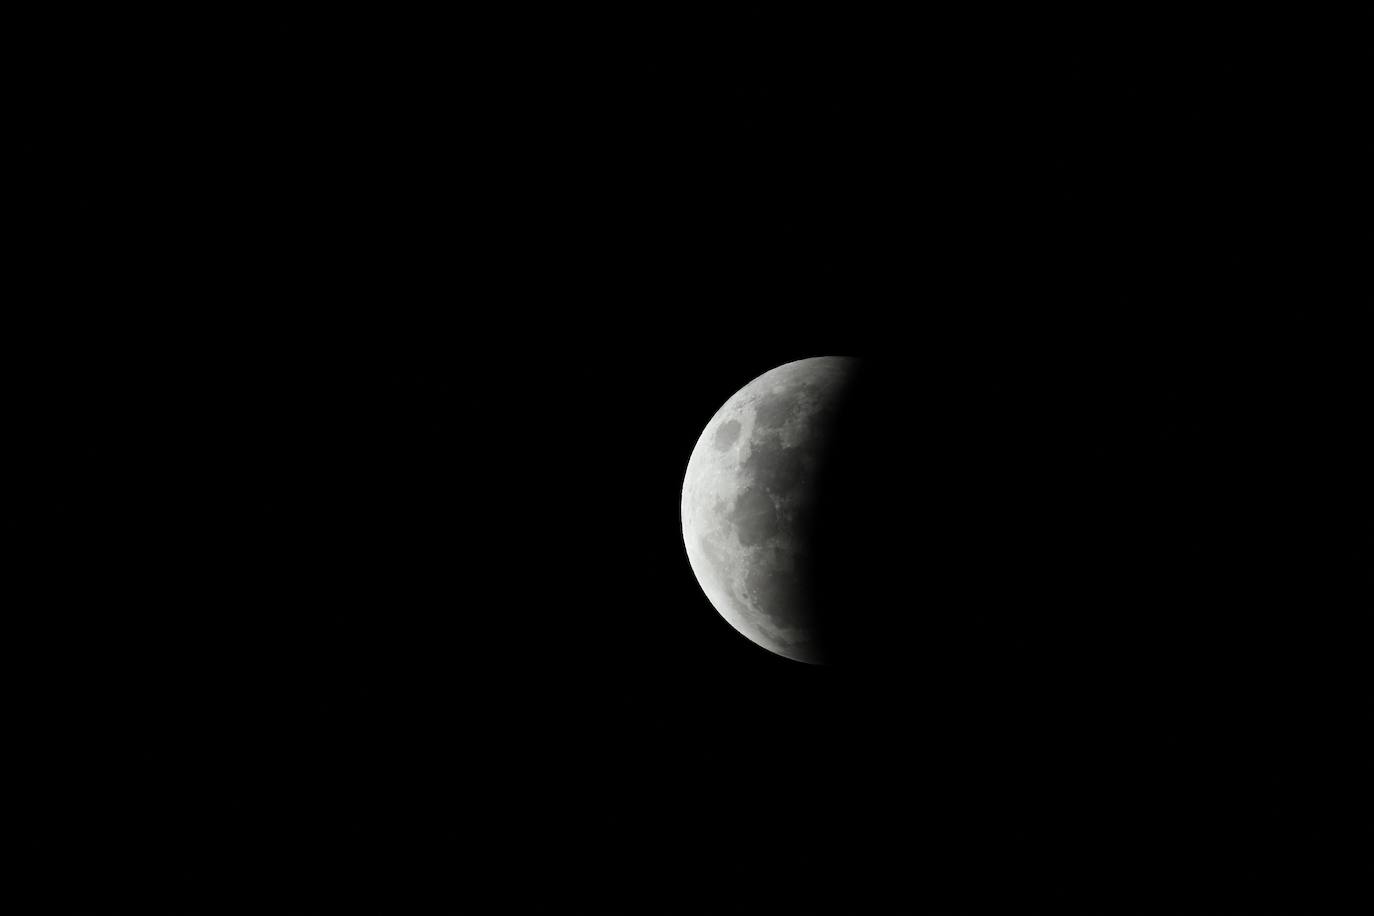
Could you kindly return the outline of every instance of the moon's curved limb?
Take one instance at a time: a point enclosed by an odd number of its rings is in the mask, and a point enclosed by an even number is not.
[[[704,429],[690,458],[684,482],[681,507],[684,541],[691,566],[713,607],[742,634],[769,651],[801,661],[819,663],[824,655],[812,623],[813,611],[804,581],[809,549],[808,518],[814,503],[816,477],[834,416],[858,361],[842,357],[817,357],[785,364],[761,375],[727,400]]]

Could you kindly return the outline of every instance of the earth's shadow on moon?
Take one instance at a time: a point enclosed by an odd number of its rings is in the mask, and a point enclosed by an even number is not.
[[[913,517],[920,488],[908,450],[914,447],[908,426],[912,419],[892,386],[888,368],[872,360],[861,360],[837,410],[831,435],[824,447],[814,495],[815,510],[805,537],[811,545],[813,562],[807,570],[807,588],[815,607],[814,627],[818,644],[824,647],[822,664],[849,668],[866,667],[920,654],[931,640],[918,638],[919,622],[912,602],[921,586],[920,559],[917,543],[923,525]]]
[[[961,430],[976,421],[943,406],[906,367],[884,359],[861,359],[840,404],[816,481],[815,510],[807,536],[815,559],[806,572],[806,584],[815,608],[813,624],[826,666],[879,675],[890,673],[943,685],[969,680],[993,661],[974,582],[987,580],[986,570],[980,571],[979,501],[996,497],[978,482],[961,447]]]

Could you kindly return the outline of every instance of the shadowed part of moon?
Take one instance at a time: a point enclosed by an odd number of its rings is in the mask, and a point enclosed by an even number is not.
[[[690,458],[681,498],[684,544],[697,579],[716,610],[746,637],[774,653],[816,664],[826,659],[809,584],[813,534],[810,523],[816,512],[817,486],[833,436],[835,419],[859,363],[843,357],[819,357],[793,362],[764,373],[730,398],[705,427]]]

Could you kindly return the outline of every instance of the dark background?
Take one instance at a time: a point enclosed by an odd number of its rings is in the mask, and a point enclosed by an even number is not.
[[[1369,358],[1356,318],[1366,307],[1368,148],[1358,129],[1366,59],[1336,49],[1339,23],[1305,34],[1282,23],[915,20],[885,25],[740,11],[718,22],[563,19],[147,23],[137,45],[111,41],[100,22],[58,31],[27,70],[33,261],[39,361],[26,401],[37,406],[44,520],[32,538],[44,584],[33,705],[43,722],[40,857],[55,865],[54,909],[335,911],[534,909],[912,911],[1322,909],[1348,892],[1368,860]],[[861,475],[839,537],[851,575],[826,581],[854,605],[851,665],[817,669],[770,655],[736,634],[706,602],[685,560],[678,511],[682,475],[699,431],[727,396],[773,365],[823,353],[866,358],[848,458]]]

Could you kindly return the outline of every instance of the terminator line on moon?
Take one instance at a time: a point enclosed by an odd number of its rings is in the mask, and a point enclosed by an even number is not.
[[[692,569],[712,605],[739,632],[763,648],[798,661],[821,664],[825,654],[816,626],[805,577],[810,554],[809,519],[815,505],[817,475],[840,401],[858,363],[845,357],[816,357],[788,363],[764,373],[736,393],[717,412],[701,434],[689,461],[683,487],[681,509],[684,541]]]

